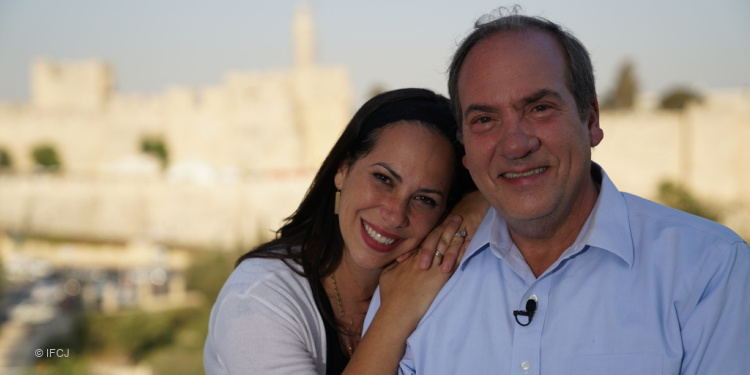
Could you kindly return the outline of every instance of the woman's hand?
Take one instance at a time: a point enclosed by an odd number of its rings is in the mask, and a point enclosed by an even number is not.
[[[380,276],[379,284],[381,304],[360,344],[354,352],[343,374],[392,374],[397,372],[399,362],[405,350],[407,338],[411,335],[441,289],[451,276],[452,272],[446,273],[441,271],[439,260],[432,262],[432,266],[427,269],[420,268],[418,254],[411,251],[384,269]],[[451,248],[460,249],[464,241],[463,237],[456,237],[451,244]],[[456,250],[459,259],[463,252]]]
[[[420,266],[423,270],[431,268],[435,260],[440,264],[442,272],[447,273],[452,272],[457,264],[459,251],[464,251],[490,207],[489,203],[479,191],[475,191],[464,196],[441,224],[436,227],[427,235],[419,249]],[[461,248],[451,246],[456,235],[461,229],[467,232]],[[442,259],[435,259],[436,250],[442,254]]]
[[[405,340],[413,331],[443,286],[451,276],[452,272],[446,273],[441,271],[439,258],[433,261],[431,267],[424,269],[420,267],[418,253],[412,252],[409,257],[401,262],[395,262],[384,269],[380,276],[379,284],[381,303],[377,313],[378,317],[389,322],[390,329],[400,333],[397,335]],[[450,246],[460,258],[464,237],[454,237],[451,242]],[[461,224],[459,219],[458,221],[455,225]]]
[[[459,263],[468,243],[488,210],[489,204],[478,191],[465,196],[441,224],[426,237],[419,249],[400,256],[395,262],[384,269],[380,276],[380,290],[381,304],[360,344],[347,365],[344,374],[389,374],[398,372],[398,364],[404,352],[407,340],[437,295],[456,269],[455,265]],[[467,230],[467,237],[454,235],[462,229]]]

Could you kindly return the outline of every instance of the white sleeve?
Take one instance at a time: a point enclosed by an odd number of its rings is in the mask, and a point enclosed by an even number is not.
[[[290,285],[280,285],[276,283],[264,283],[253,288],[249,291],[231,291],[220,296],[212,312],[209,324],[209,331],[204,352],[204,364],[207,374],[252,374],[285,375],[297,374],[308,375],[325,374],[325,353],[320,334],[325,338],[325,332],[319,332],[317,309],[309,305],[298,295],[287,289]]]

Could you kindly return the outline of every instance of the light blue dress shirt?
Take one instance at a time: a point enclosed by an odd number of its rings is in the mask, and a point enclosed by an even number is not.
[[[598,201],[576,240],[549,269],[537,279],[510,238],[505,222],[493,208],[489,211],[474,237],[459,268],[439,294],[407,343],[407,350],[398,370],[402,374],[580,374],[750,374],[750,248],[740,237],[724,226],[618,191],[604,172]],[[530,325],[521,327],[514,319],[513,310],[525,310],[528,298],[536,298],[538,306]],[[375,293],[365,324],[369,325],[381,301]]]

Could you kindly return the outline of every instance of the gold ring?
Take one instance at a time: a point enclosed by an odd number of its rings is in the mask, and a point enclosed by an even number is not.
[[[444,255],[437,250],[436,251],[434,255],[435,256],[440,258],[441,259],[442,259]]]
[[[460,231],[455,233],[454,236],[455,237],[459,237],[466,238],[467,236],[467,232],[464,228],[464,230],[460,230]]]

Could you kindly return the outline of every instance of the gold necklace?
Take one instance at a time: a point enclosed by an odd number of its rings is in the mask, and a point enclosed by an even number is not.
[[[355,348],[358,343],[359,339],[359,334],[355,333],[349,328],[345,328],[341,335],[344,337],[344,344],[350,358]],[[335,273],[331,272],[331,278],[336,296],[336,300],[341,317],[342,321],[345,317],[345,313],[340,292],[336,282]]]

